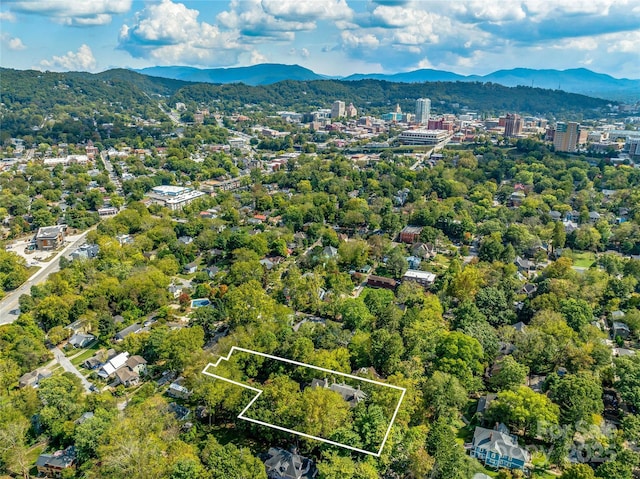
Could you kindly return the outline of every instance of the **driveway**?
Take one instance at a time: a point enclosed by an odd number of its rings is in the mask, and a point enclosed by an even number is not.
[[[84,387],[87,392],[91,392],[92,385],[80,372],[71,362],[58,347],[55,347],[50,350],[54,355],[55,358],[65,371],[70,372],[77,376],[81,380]]]

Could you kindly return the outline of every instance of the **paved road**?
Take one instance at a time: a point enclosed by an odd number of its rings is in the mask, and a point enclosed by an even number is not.
[[[49,275],[60,270],[59,266],[60,258],[69,254],[85,242],[86,236],[95,227],[86,231],[76,238],[61,251],[50,261],[27,280],[22,286],[5,296],[0,302],[0,325],[12,323],[19,317],[15,312],[19,307],[19,297],[23,294],[29,294],[31,286],[40,284],[46,281]]]
[[[81,380],[84,387],[87,392],[91,392],[92,385],[79,371],[64,354],[58,347],[55,347],[50,349],[58,363],[61,365],[64,370],[70,372],[75,375]]]

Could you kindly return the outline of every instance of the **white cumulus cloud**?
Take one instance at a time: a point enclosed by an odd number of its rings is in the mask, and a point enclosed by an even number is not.
[[[16,22],[16,18],[15,14],[9,11],[2,11],[4,12],[0,12],[0,21]]]
[[[41,60],[40,65],[45,68],[54,70],[73,71],[92,71],[96,69],[97,63],[91,49],[88,45],[84,44],[79,47],[78,52],[68,51],[65,55],[59,56],[53,56],[51,60]]]
[[[132,0],[8,0],[7,2],[12,12],[35,14],[52,18],[56,22],[68,25],[81,26],[102,25],[110,23],[113,15],[125,13],[131,9]]]
[[[309,31],[316,28],[316,22],[303,18],[295,20],[289,20],[285,18],[279,18],[266,11],[261,0],[231,0],[229,10],[217,14],[217,20],[221,26],[242,33],[244,42],[260,42],[266,39],[286,41],[292,41],[297,31]]]
[[[23,50],[27,48],[24,44],[20,38],[11,36],[8,34],[4,33],[0,35],[0,41],[10,49],[16,51]]]
[[[279,19],[291,21],[313,21],[326,19],[331,20],[348,20],[352,18],[353,12],[345,0],[321,0],[311,1],[289,0],[263,0],[261,4],[265,12]]]
[[[187,8],[183,3],[175,3],[170,0],[164,0],[160,3],[150,5],[136,13],[134,25],[123,25],[120,32],[119,41],[120,48],[127,50],[133,57],[150,59],[162,64],[227,65],[237,63],[239,53],[249,50],[247,46],[241,45],[238,40],[238,33],[234,31],[223,31],[218,26],[198,21],[199,10]]]

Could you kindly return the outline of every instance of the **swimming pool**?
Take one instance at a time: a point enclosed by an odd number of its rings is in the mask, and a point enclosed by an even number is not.
[[[198,299],[195,299],[191,301],[191,307],[194,308],[205,306],[207,306],[211,304],[210,300],[206,298],[202,298]]]

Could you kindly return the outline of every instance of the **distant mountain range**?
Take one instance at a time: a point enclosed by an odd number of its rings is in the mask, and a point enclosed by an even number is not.
[[[521,68],[497,71],[483,76],[477,75],[466,76],[446,71],[430,69],[422,69],[409,72],[390,74],[356,74],[345,77],[331,77],[318,74],[309,69],[296,65],[272,64],[260,64],[248,67],[203,69],[189,67],[171,66],[146,68],[134,71],[147,75],[193,82],[201,82],[222,84],[233,83],[243,83],[249,85],[267,85],[286,80],[307,81],[325,79],[337,79],[349,81],[368,79],[374,79],[392,82],[412,83],[435,82],[468,82],[495,83],[505,86],[530,86],[548,89],[555,89],[613,100],[634,101],[640,100],[640,80],[626,79],[618,79],[606,74],[597,73],[583,68],[564,70],[545,69],[541,70]]]

